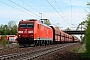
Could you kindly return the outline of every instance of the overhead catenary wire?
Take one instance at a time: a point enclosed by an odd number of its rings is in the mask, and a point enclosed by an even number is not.
[[[40,16],[30,11],[24,7],[23,7],[20,5],[16,3],[11,0],[9,0],[9,1],[22,8],[30,12],[36,16],[42,18]],[[4,2],[1,2],[13,8],[25,13],[31,15],[31,14],[21,10],[16,8],[17,7],[14,7]],[[61,16],[59,12],[50,4],[59,15],[65,20],[63,16]],[[49,0],[45,0],[47,1]],[[63,13],[63,12],[62,11],[62,13]]]
[[[23,0],[21,0],[22,2],[26,4],[33,9],[38,12],[40,12],[34,8]]]
[[[39,11],[33,7],[29,4],[27,3],[23,0],[21,0],[22,2],[26,4],[33,9],[40,14],[40,13],[43,13]],[[45,17],[47,17],[43,15],[43,14],[41,15]]]
[[[59,8],[63,15],[64,15],[63,12],[57,3],[56,0],[54,0],[56,4]]]
[[[59,8],[62,13],[63,16],[68,20],[65,16],[63,12],[60,7],[56,1],[57,0],[54,0],[56,4]]]
[[[71,10],[71,25],[72,23],[72,5],[71,0],[70,0]]]
[[[23,7],[20,5],[16,3],[11,0],[9,0],[9,1],[18,6],[31,13],[35,15],[36,16],[40,17],[40,16],[32,12],[24,7]]]
[[[15,9],[27,14],[33,16],[33,15],[30,14],[19,9],[8,4],[2,1],[0,1],[2,3]],[[35,17],[36,16],[34,16],[34,17]]]
[[[52,4],[47,0],[46,0],[54,10],[58,13],[60,17],[62,17],[62,20],[63,18],[65,22],[70,26],[68,22],[65,20],[63,16],[61,16],[59,12],[56,10],[54,6],[52,6]]]

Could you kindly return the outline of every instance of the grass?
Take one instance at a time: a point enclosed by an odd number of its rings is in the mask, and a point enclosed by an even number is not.
[[[6,45],[6,37],[7,36],[3,35],[1,41],[0,42],[0,46],[4,47],[5,49]]]
[[[86,51],[86,47],[85,49],[86,44],[83,44],[78,48],[78,52],[81,53],[85,53]]]
[[[75,52],[78,52],[78,49],[76,48],[71,49]]]
[[[87,51],[85,47],[86,47],[86,44],[80,44],[82,45],[78,48],[73,48],[72,50],[76,53],[80,53],[81,58],[84,60],[90,60],[90,53],[88,52]]]
[[[85,53],[86,51],[86,47],[85,49],[86,44],[80,44],[82,45],[77,48],[73,48],[72,50],[77,53]]]

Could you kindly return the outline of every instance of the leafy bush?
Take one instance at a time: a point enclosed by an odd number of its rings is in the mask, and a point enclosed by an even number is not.
[[[86,55],[87,58],[90,58],[90,13],[87,18],[88,22],[87,27],[85,34],[85,37],[86,49],[87,50],[85,55]]]
[[[2,35],[2,38],[0,42],[0,45],[3,45],[3,47],[6,47],[6,36],[4,35]]]
[[[74,52],[78,52],[78,48],[74,48],[72,49]]]

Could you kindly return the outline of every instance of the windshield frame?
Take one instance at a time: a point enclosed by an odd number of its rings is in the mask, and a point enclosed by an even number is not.
[[[27,25],[24,23],[23,23],[19,25],[19,28],[26,28]]]
[[[19,24],[19,28],[34,28],[34,23],[32,22],[30,23],[21,23]],[[26,26],[25,27],[25,25],[26,25]]]

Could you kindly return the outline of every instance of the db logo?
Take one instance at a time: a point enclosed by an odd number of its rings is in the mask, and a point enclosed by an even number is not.
[[[24,33],[27,33],[27,29],[25,29]]]

